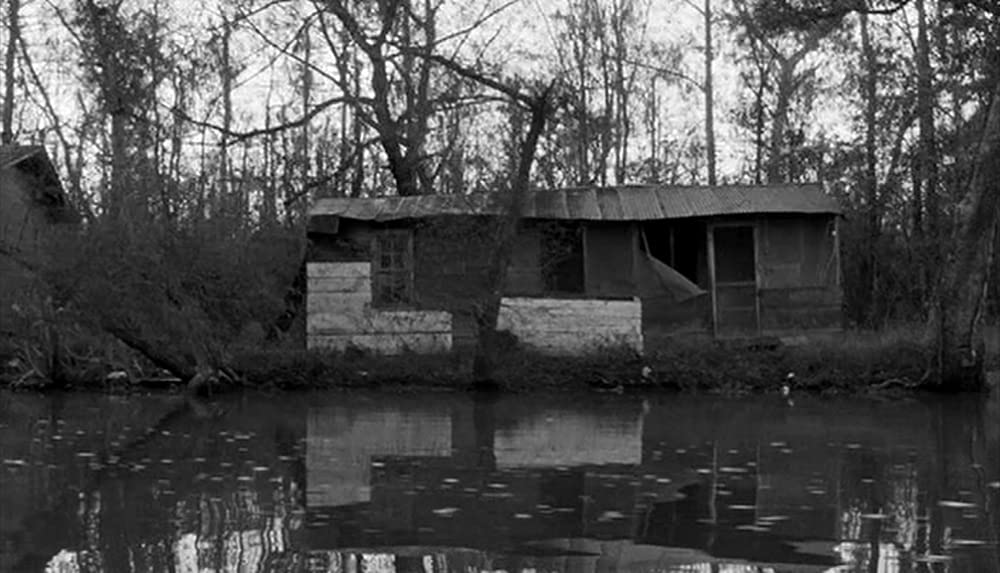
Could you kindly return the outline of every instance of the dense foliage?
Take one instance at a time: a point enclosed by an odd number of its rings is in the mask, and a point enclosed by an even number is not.
[[[984,164],[984,130],[1000,76],[1000,14],[991,2],[960,0],[730,0],[726,1],[580,0],[534,3],[367,0],[214,0],[192,14],[181,1],[58,0],[51,2],[8,1],[4,15],[4,139],[48,145],[73,201],[86,216],[81,238],[66,252],[76,264],[61,268],[56,282],[91,323],[147,349],[168,346],[175,372],[225,364],[225,348],[242,333],[287,311],[287,292],[303,255],[300,227],[308,201],[321,196],[468,192],[509,187],[520,167],[529,169],[532,184],[554,186],[591,184],[826,181],[846,209],[841,237],[846,314],[852,326],[880,328],[892,323],[933,321],[956,291],[944,272],[967,242],[970,198],[984,193],[971,187],[976,166]],[[975,312],[994,320],[1000,310],[1000,288],[994,280]],[[993,276],[1000,274],[997,256],[987,257]]]

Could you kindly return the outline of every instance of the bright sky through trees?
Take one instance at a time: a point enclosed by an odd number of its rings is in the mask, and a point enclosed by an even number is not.
[[[167,51],[193,73],[204,72],[216,43],[223,16],[240,20],[232,33],[230,49],[235,73],[232,90],[235,129],[252,129],[268,123],[268,117],[297,98],[295,84],[302,72],[301,39],[296,37],[305,19],[311,19],[310,35],[316,48],[312,57],[315,101],[337,95],[338,87],[323,77],[336,66],[324,50],[316,16],[317,5],[304,0],[268,2],[241,0],[158,0],[154,2],[125,1],[121,6],[124,14],[151,10],[160,20]],[[438,25],[442,37],[483,20],[472,32],[445,42],[445,51],[468,63],[485,62],[509,75],[540,79],[570,73],[566,61],[570,55],[564,41],[565,15],[581,2],[566,0],[483,0],[441,3]],[[634,2],[638,23],[630,33],[661,53],[638,54],[631,61],[650,71],[662,72],[649,89],[655,89],[661,146],[678,150],[703,145],[704,97],[698,86],[703,82],[703,18],[697,0],[642,0]],[[21,29],[35,73],[65,124],[77,122],[87,115],[92,94],[83,84],[73,0],[30,0],[21,7]],[[740,180],[755,145],[747,130],[739,126],[735,116],[752,98],[739,73],[747,49],[734,43],[729,3],[716,3],[714,72],[717,144],[719,151],[721,180]],[[845,143],[851,139],[846,102],[838,89],[843,83],[844,66],[826,50],[808,56],[819,63],[816,87],[824,102],[812,110],[812,119],[804,124],[810,138],[822,137]],[[44,113],[41,93],[23,64],[17,68],[22,89],[16,116],[21,139],[52,141],[52,119]],[[208,122],[222,114],[219,87],[214,78],[204,78],[192,95],[197,103],[200,118]],[[184,136],[194,146],[217,143],[217,136],[188,129]],[[160,111],[169,112],[175,94],[169,84],[158,87]],[[650,139],[636,128],[631,136],[633,152],[649,151]],[[486,124],[479,130],[488,146],[494,127]],[[691,173],[679,182],[700,182]],[[320,114],[314,124],[332,121]]]

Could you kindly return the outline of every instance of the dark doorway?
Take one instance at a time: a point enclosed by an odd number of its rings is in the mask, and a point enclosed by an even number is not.
[[[712,228],[714,261],[716,326],[717,334],[724,336],[738,336],[755,334],[758,329],[758,311],[756,265],[755,230],[752,225],[726,225]]]

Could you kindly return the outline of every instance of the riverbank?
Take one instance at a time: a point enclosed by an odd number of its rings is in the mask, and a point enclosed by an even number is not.
[[[854,394],[899,394],[926,389],[934,355],[913,330],[899,329],[887,332],[851,332],[816,340],[760,339],[729,341],[677,340],[641,355],[625,348],[607,347],[582,356],[548,356],[516,345],[505,350],[488,388],[514,392],[553,391],[588,391],[622,393],[656,390],[713,393],[730,395],[779,393],[785,384],[793,391],[827,395]],[[288,391],[299,390],[377,388],[396,391],[417,390],[466,390],[483,387],[472,379],[470,353],[455,352],[436,355],[377,356],[358,352],[334,353],[280,348],[237,352],[227,373],[202,382],[200,391],[219,392],[246,387]],[[75,389],[120,392],[151,390],[184,391],[185,385],[178,379],[133,376],[118,370],[112,374],[81,373],[69,384]],[[986,370],[1000,372],[1000,336],[994,328],[987,336]],[[22,389],[45,390],[44,381],[19,385]]]
[[[779,392],[785,383],[793,390],[829,394],[845,394],[916,389],[930,366],[928,353],[922,344],[897,339],[874,345],[870,340],[846,342],[841,340],[790,345],[775,341],[683,342],[642,355],[623,348],[605,348],[583,356],[548,356],[524,349],[511,349],[504,354],[491,382],[496,389],[517,392],[575,390],[623,393],[650,390],[663,390],[737,394]],[[468,358],[462,355],[374,357],[309,352],[248,354],[239,359],[238,368],[251,386],[270,386],[280,389],[349,388],[363,387],[464,389],[474,387]]]

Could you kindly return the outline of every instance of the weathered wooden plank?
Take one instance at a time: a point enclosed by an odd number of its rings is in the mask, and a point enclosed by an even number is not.
[[[331,292],[309,293],[307,296],[307,314],[320,313],[330,313],[359,312],[366,307],[370,305],[372,299],[370,290],[369,292],[349,293],[339,293]]]
[[[535,297],[503,297],[504,304],[532,307],[621,307],[629,307],[637,303],[637,299],[607,299],[585,298],[557,298]]]
[[[310,349],[344,350],[351,346],[381,354],[393,355],[405,352],[426,353],[445,352],[449,351],[452,345],[452,337],[450,332],[444,333],[373,334],[327,335],[307,335],[307,344]]]
[[[519,337],[520,343],[546,353],[567,355],[584,353],[607,347],[624,345],[642,352],[643,340],[641,335],[637,333],[630,336],[582,336],[578,333],[570,332],[549,332],[538,336],[525,336]]]
[[[321,276],[307,278],[307,293],[335,292],[360,292],[371,291],[371,279],[366,276],[351,276],[347,277],[341,276],[329,277],[331,276]]]
[[[595,316],[618,317],[641,317],[641,304],[635,300],[564,299],[522,298],[504,298],[502,303],[503,307],[514,312],[531,313],[542,313],[555,316]]]
[[[359,333],[413,333],[452,332],[452,318],[450,313],[441,311],[380,311],[367,309],[362,312],[328,313],[310,313],[307,319],[307,332],[314,333],[342,334]]]
[[[311,262],[307,264],[307,277],[371,277],[371,262]]]
[[[766,306],[789,306],[793,307],[810,306],[837,306],[841,304],[842,295],[839,289],[820,287],[802,287],[798,288],[770,289],[763,289],[761,293],[762,303]]]
[[[775,264],[763,265],[761,270],[762,288],[767,289],[776,289],[793,288],[801,284],[802,280],[801,264],[796,262],[789,264]]]
[[[641,351],[642,345],[641,321],[642,305],[640,301],[613,301],[586,299],[560,299],[504,298],[502,303],[498,324],[499,329],[510,331],[525,344],[547,352],[563,354],[585,352],[601,346],[624,343]]]
[[[616,321],[611,319],[599,320],[587,320],[583,319],[571,320],[554,320],[545,321],[530,317],[507,314],[502,314],[498,321],[498,328],[509,330],[526,330],[541,332],[580,332],[581,336],[585,335],[585,330],[593,330],[604,333],[618,333],[635,331],[641,322],[637,320],[620,320]]]

